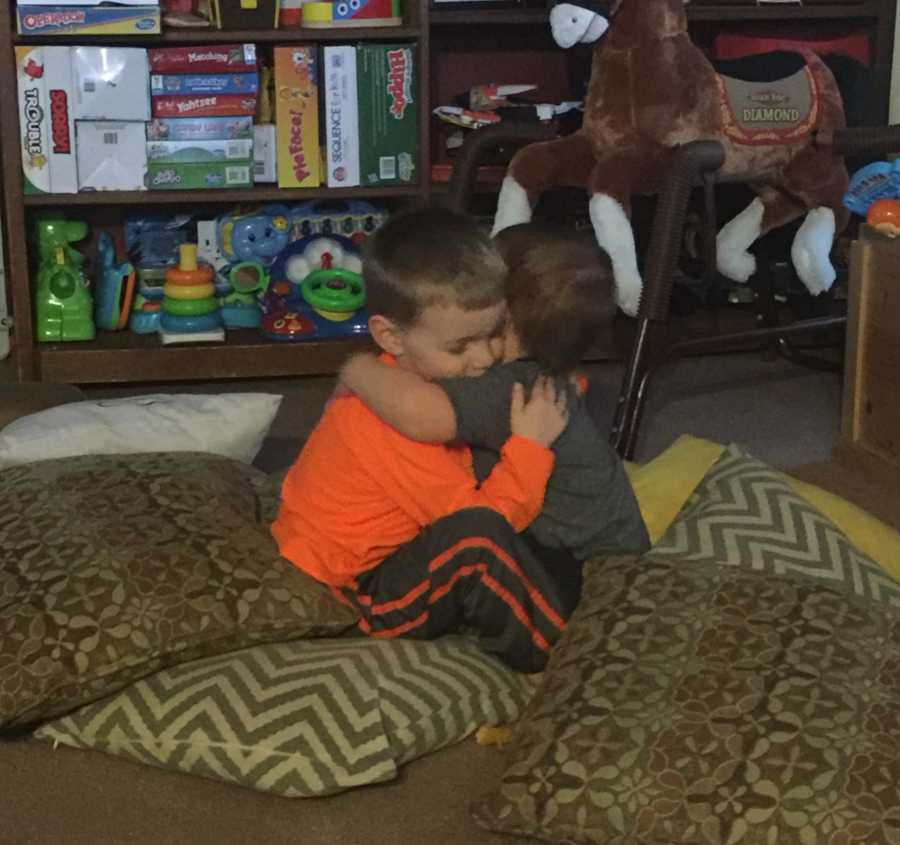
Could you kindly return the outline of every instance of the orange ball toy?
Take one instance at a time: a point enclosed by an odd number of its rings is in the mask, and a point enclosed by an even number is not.
[[[894,199],[879,199],[872,204],[867,213],[867,222],[876,229],[891,237],[895,237],[900,234],[900,200]]]

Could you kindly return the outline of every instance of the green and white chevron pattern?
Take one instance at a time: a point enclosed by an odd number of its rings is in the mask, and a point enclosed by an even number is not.
[[[90,705],[40,728],[35,736],[79,747],[93,748],[154,765],[236,783],[290,797],[326,795],[352,787],[391,779],[400,764],[463,738],[482,725],[506,723],[517,719],[527,698],[522,679],[463,637],[449,637],[433,642],[362,639],[314,640],[262,645],[231,654],[180,665],[143,679],[111,698]]]
[[[877,563],[856,549],[839,528],[792,489],[781,473],[747,455],[735,446],[729,446],[695,491],[673,524],[650,553],[654,557],[675,557],[684,561],[714,563],[782,575],[796,575],[827,581],[838,588],[894,606],[900,606],[900,585]]]

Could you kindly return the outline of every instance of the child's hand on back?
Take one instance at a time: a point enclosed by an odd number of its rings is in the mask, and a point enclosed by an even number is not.
[[[511,406],[511,430],[513,434],[530,438],[545,446],[549,447],[565,429],[569,418],[566,391],[557,392],[555,380],[547,376],[541,376],[535,382],[527,402],[525,401],[523,385],[516,383],[513,388]]]

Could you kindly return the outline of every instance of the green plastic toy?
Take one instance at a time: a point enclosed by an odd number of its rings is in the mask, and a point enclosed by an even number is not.
[[[88,228],[85,222],[68,220],[57,215],[39,217],[36,226],[36,238],[39,263],[35,279],[35,330],[37,341],[48,342],[92,340],[95,336],[92,299],[83,270],[84,257],[70,245],[86,238]]]

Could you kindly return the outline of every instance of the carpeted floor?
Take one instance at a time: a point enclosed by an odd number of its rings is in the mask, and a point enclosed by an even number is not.
[[[842,380],[838,374],[813,371],[780,359],[768,360],[757,353],[683,360],[666,367],[651,384],[636,457],[643,461],[659,453],[683,432],[724,442],[738,442],[761,459],[781,467],[828,460],[839,431]],[[236,391],[266,391],[285,395],[271,432],[263,462],[267,468],[292,461],[293,453],[278,455],[276,447],[297,448],[288,442],[304,438],[313,427],[335,383],[332,377],[319,378],[243,381],[155,386],[85,388],[90,395],[108,397],[156,391],[199,392]],[[592,402],[598,419],[609,429],[624,368],[613,362],[585,366],[592,385]]]
[[[5,845],[183,845],[299,845],[500,845],[517,840],[483,833],[470,821],[466,806],[502,771],[503,753],[468,741],[406,766],[397,781],[325,799],[290,801],[127,762],[92,752],[82,752],[30,741],[0,744],[0,844]],[[680,362],[660,378],[651,392],[637,458],[651,458],[683,432],[741,444],[766,461],[782,467],[799,467],[798,476],[838,492],[900,528],[900,494],[874,487],[868,479],[827,462],[839,428],[841,379],[835,375],[811,372],[781,361],[769,362],[756,355]],[[283,464],[314,422],[333,384],[330,379],[232,385],[228,388],[284,392],[287,396],[272,432],[271,465]],[[607,364],[589,368],[596,390],[595,401],[611,415],[620,370]],[[123,390],[106,389],[93,394],[121,394]]]

